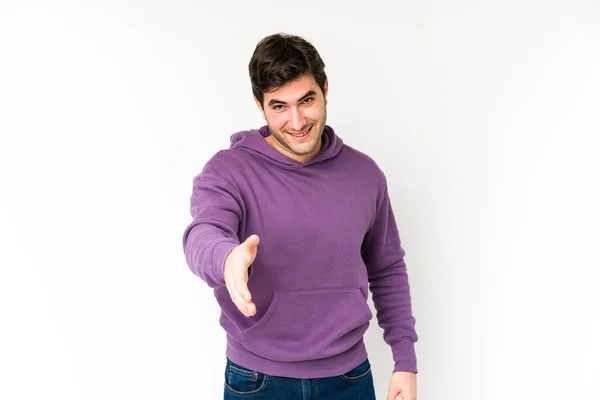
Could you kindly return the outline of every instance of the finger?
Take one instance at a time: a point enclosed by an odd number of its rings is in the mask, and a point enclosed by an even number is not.
[[[240,301],[236,302],[234,302],[239,311],[245,316],[248,317],[252,316],[256,314],[256,306],[252,303],[247,303]]]
[[[234,295],[232,299],[233,302],[241,313],[245,316],[248,317],[250,316],[249,309],[249,305],[236,293],[234,293]]]
[[[250,316],[255,315],[256,311],[256,307],[254,303],[251,302],[251,295],[244,281],[237,281],[235,285],[234,285],[236,293],[236,304],[242,313],[246,316]]]
[[[390,388],[388,393],[387,400],[396,400],[400,394],[398,390],[394,390]]]
[[[256,314],[256,307],[254,303],[249,303],[247,307],[246,308],[248,315],[248,316],[252,316]]]
[[[246,303],[250,302],[252,297],[250,292],[245,281],[241,279],[237,279],[234,286],[236,290],[240,297],[240,299]]]
[[[414,392],[409,392],[405,391],[401,393],[401,397],[404,400],[415,400],[416,398],[416,393]]]
[[[234,286],[233,279],[227,279],[226,284],[226,288],[229,294],[230,298],[233,303],[235,303],[237,293],[235,291]]]
[[[243,315],[247,317],[251,317],[251,316],[255,315],[255,309],[253,304],[249,305],[250,306],[242,305],[238,306],[238,308]]]
[[[247,302],[243,298],[239,292],[237,288],[237,280],[233,277],[226,280],[226,287],[229,294],[231,300],[242,313],[245,314],[245,311]]]
[[[245,289],[241,289],[240,293],[239,291],[241,297],[244,301],[248,303],[250,302],[252,298],[251,294],[247,288],[247,285]]]

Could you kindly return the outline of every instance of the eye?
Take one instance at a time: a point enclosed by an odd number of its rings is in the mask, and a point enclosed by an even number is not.
[[[283,109],[283,105],[275,105],[271,108],[276,111],[281,111]]]
[[[307,104],[312,102],[313,100],[313,98],[311,97],[307,97],[309,98],[305,98],[303,101],[304,104]]]

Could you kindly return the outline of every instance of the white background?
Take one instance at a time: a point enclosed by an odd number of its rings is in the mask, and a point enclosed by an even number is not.
[[[324,59],[330,82],[328,122],[346,143],[372,156],[385,172],[407,256],[418,333],[419,395],[420,400],[597,399],[600,352],[598,269],[599,216],[600,4],[595,1],[510,0],[498,1],[292,2],[90,1],[1,1],[0,6],[0,269],[0,399],[219,399],[222,395],[225,335],[218,323],[218,309],[211,290],[188,270],[180,241],[188,222],[192,179],[215,152],[228,146],[231,133],[263,125],[252,98],[246,65],[258,40],[279,31],[302,35],[314,43]],[[384,400],[393,361],[375,319],[366,337],[379,398]]]

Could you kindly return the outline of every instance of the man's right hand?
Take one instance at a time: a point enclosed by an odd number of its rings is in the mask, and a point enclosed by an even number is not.
[[[256,306],[251,300],[251,295],[247,287],[248,277],[248,270],[254,261],[257,253],[257,247],[259,243],[259,237],[256,235],[252,235],[242,243],[231,251],[225,260],[224,273],[226,287],[233,302],[242,313],[247,317],[255,315],[256,311]]]

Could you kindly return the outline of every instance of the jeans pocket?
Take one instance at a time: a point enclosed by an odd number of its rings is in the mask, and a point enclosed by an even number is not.
[[[357,381],[367,377],[371,374],[371,367],[368,359],[350,371],[344,374],[340,375],[340,379],[341,378],[347,381]]]
[[[244,368],[228,360],[227,363],[225,373],[225,389],[236,395],[240,395],[242,396],[255,394],[263,391],[266,387],[268,380],[268,376],[264,374]]]

